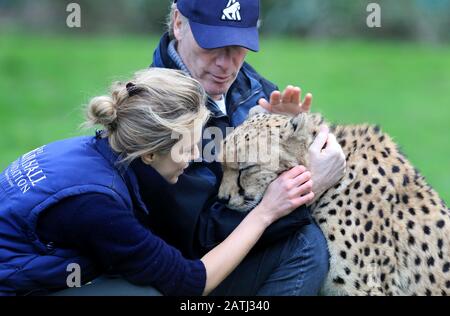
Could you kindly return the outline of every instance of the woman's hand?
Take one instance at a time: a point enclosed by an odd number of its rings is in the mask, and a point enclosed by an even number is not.
[[[265,222],[269,225],[282,217],[287,215],[300,206],[308,203],[312,201],[314,197],[314,193],[312,192],[313,184],[311,177],[311,173],[303,166],[297,166],[285,172],[270,184],[260,204],[252,211],[262,216]]]
[[[205,288],[203,294],[207,295],[223,281],[236,267],[248,253],[255,244],[267,227],[276,220],[288,214],[298,207],[309,202],[313,199],[311,175],[304,166],[297,166],[279,176],[279,177],[270,184],[260,204],[250,212],[232,233],[221,243],[205,255],[201,259],[205,266],[207,276]]]

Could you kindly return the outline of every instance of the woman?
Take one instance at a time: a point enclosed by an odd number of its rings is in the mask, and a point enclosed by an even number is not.
[[[190,161],[200,156],[197,146],[200,139],[202,125],[209,117],[205,105],[205,92],[198,82],[174,70],[150,69],[136,73],[131,82],[113,84],[110,95],[93,98],[87,108],[87,125],[102,125],[104,129],[93,137],[79,137],[60,141],[43,146],[24,155],[9,166],[0,176],[0,294],[17,295],[42,293],[68,288],[73,267],[78,267],[83,284],[103,274],[117,275],[133,284],[141,286],[154,286],[165,295],[208,295],[238,265],[270,224],[312,199],[310,174],[302,167],[297,167],[282,175],[269,187],[262,201],[242,222],[229,237],[199,260],[188,260],[145,227],[146,214],[151,211],[151,205],[144,205],[139,194],[139,183],[134,170],[138,164],[146,164],[146,175],[142,181],[175,183]]]

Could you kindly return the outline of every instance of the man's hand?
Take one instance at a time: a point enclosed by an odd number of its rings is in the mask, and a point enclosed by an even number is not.
[[[289,85],[282,94],[278,91],[272,92],[270,98],[270,103],[263,98],[258,101],[259,105],[268,111],[272,113],[279,114],[287,114],[295,116],[302,112],[309,112],[311,106],[312,100],[312,94],[308,93],[305,97],[304,101],[301,102],[301,88]]]
[[[313,202],[323,194],[327,190],[338,182],[343,176],[345,172],[346,161],[344,152],[333,134],[329,133],[329,130],[327,126],[322,126],[319,133],[309,149],[309,156],[310,170],[312,174],[313,186],[313,190],[315,198]]]

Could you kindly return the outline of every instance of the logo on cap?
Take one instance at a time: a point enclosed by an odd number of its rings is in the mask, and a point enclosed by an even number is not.
[[[240,8],[240,4],[238,1],[234,0],[229,0],[229,1],[226,7],[223,11],[223,14],[221,20],[240,21],[241,21]]]

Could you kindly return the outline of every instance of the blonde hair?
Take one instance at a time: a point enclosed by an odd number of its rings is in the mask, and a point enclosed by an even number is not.
[[[102,125],[106,131],[109,142],[113,150],[122,155],[122,162],[130,162],[137,158],[149,153],[167,153],[180,140],[173,137],[174,133],[180,134],[188,130],[192,130],[195,124],[204,124],[210,115],[206,107],[206,93],[198,81],[185,75],[181,71],[158,68],[151,68],[134,73],[134,78],[128,83],[118,82],[113,84],[109,95],[94,97],[87,106],[85,127],[90,127],[97,125]]]

